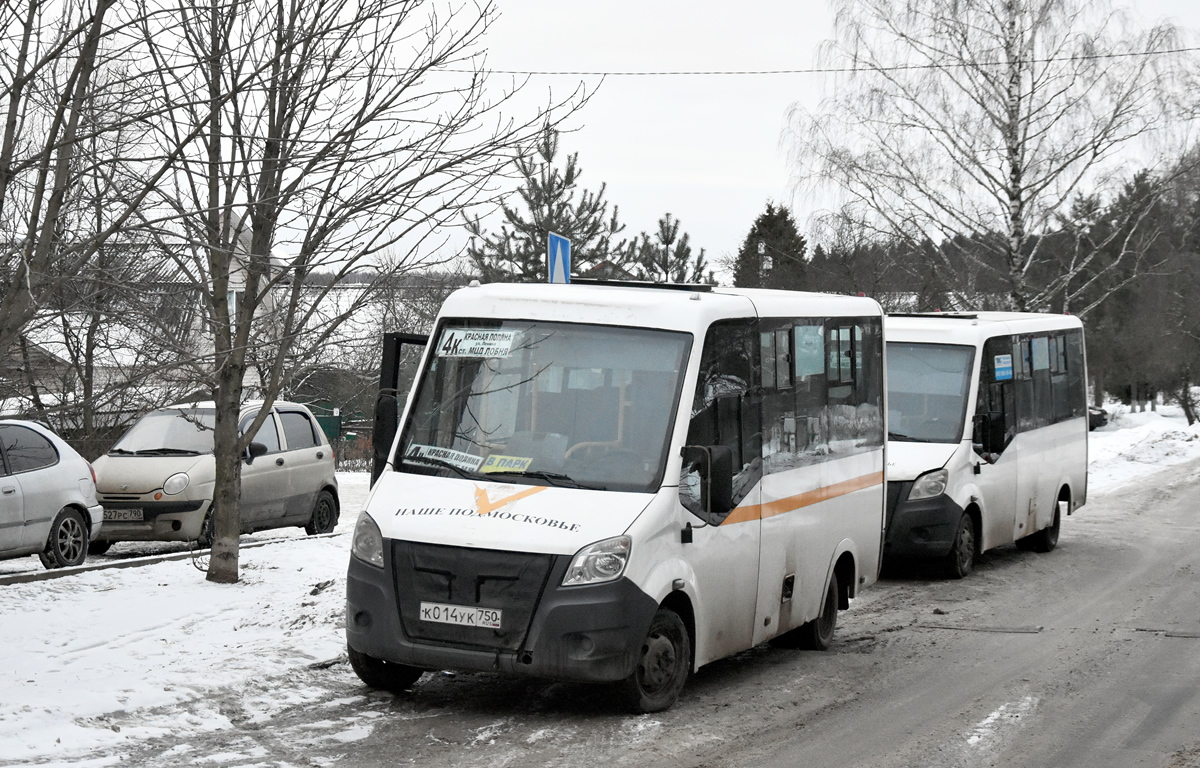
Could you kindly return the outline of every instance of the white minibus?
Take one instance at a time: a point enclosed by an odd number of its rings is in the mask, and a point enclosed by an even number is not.
[[[971,571],[977,554],[1012,542],[1025,549],[1047,553],[1056,546],[1063,514],[1070,514],[1086,502],[1088,421],[1085,352],[1082,325],[1077,317],[1013,312],[893,314],[886,319],[888,394],[888,513],[884,562],[913,558],[939,558],[952,578],[962,578]]]
[[[346,632],[350,664],[366,684],[391,691],[410,687],[425,670],[481,670],[562,680],[612,683],[628,708],[645,713],[671,707],[692,670],[763,642],[823,649],[831,642],[838,611],[877,577],[882,546],[885,448],[882,310],[866,298],[704,286],[657,286],[594,282],[564,285],[477,285],[458,290],[445,300],[387,458],[356,527],[348,572]]]

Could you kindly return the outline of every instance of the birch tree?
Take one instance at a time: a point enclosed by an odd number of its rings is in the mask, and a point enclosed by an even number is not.
[[[1136,30],[1124,14],[1091,0],[916,0],[900,4],[885,0],[836,0],[835,36],[823,50],[827,65],[844,69],[831,95],[812,113],[795,106],[790,126],[795,174],[810,192],[820,186],[845,206],[879,237],[938,245],[956,236],[969,246],[962,253],[981,277],[1001,281],[1009,307],[1019,310],[1050,310],[1084,313],[1090,306],[1076,307],[1074,299],[1140,257],[1134,249],[1099,267],[1100,248],[1085,249],[1043,280],[1030,279],[1045,262],[1040,237],[1070,220],[1072,202],[1081,194],[1105,194],[1127,175],[1125,161],[1168,137],[1188,114],[1171,99],[1183,61],[1173,28],[1163,25]],[[957,304],[976,306],[982,297],[968,285],[952,285]],[[945,258],[939,247],[932,258]]]
[[[216,406],[213,543],[207,579],[225,583],[237,581],[241,459],[276,395],[340,325],[368,303],[374,288],[399,273],[431,262],[432,239],[494,193],[493,185],[571,100],[524,111],[528,117],[516,120],[515,89],[492,89],[482,70],[480,41],[496,13],[494,4],[462,5],[381,0],[212,0],[196,5],[182,2],[172,8],[171,24],[144,26],[162,104],[176,105],[171,121],[161,124],[160,139],[167,148],[196,132],[200,141],[176,163],[156,205],[160,238],[204,296],[212,348],[206,364]],[[331,291],[351,273],[374,268],[379,279],[341,302],[330,302]],[[251,392],[265,401],[255,422],[239,433],[238,416],[245,395]],[[386,269],[374,258],[385,252],[405,254]],[[333,278],[315,287],[307,279],[316,269]]]

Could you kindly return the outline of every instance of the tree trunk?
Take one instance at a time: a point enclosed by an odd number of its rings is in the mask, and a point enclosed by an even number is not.
[[[244,368],[228,356],[219,375],[219,383],[214,395],[216,407],[215,444],[216,470],[212,511],[213,519],[211,553],[206,579],[218,583],[237,583],[239,578],[240,486],[241,453],[236,449],[239,438],[238,425]]]

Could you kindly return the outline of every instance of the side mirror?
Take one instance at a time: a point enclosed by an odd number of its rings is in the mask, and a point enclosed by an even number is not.
[[[992,411],[978,414],[974,418],[974,431],[973,442],[977,450],[986,457],[1000,454],[1004,450],[1006,437],[1005,430],[1004,413]]]
[[[373,444],[372,485],[380,477],[386,464],[391,447],[398,428],[398,415],[399,407],[396,395],[392,392],[380,392],[376,400],[372,440]]]
[[[725,446],[715,445],[713,446],[684,446],[681,451],[684,465],[695,467],[699,475],[700,505],[707,522],[712,522],[723,518],[733,509],[733,463],[732,450]]]
[[[258,442],[251,442],[247,448],[245,458],[247,464],[251,464],[255,458],[265,455],[269,451],[265,444]]]

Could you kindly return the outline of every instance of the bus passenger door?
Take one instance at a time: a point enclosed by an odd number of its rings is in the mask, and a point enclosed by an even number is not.
[[[999,453],[983,457],[979,453],[980,436],[976,434],[973,441],[977,447],[970,460],[977,465],[976,482],[981,491],[982,525],[980,549],[988,549],[1012,541],[1018,513],[1018,470],[1021,453],[1018,412],[1018,389],[1024,380],[1025,362],[1019,345],[1013,343],[1012,337],[1005,336],[986,340],[980,367],[980,379],[976,413],[982,416],[989,412],[1003,414],[1004,445]]]
[[[808,318],[763,320],[760,336],[763,398],[763,476],[760,566],[754,641],[756,645],[818,617],[834,555],[841,542],[848,539],[857,544],[860,573],[877,572],[883,513],[883,344],[881,324],[878,317]]]
[[[756,363],[755,319],[714,322],[707,332],[691,409],[687,446],[727,446],[733,453],[733,510],[725,515],[707,518],[689,493],[688,472],[681,479],[681,503],[702,522],[693,525],[692,542],[685,550],[694,574],[698,603],[696,613],[696,663],[701,664],[750,648],[753,642],[760,539],[759,503],[761,470],[761,436],[760,397],[754,389]]]

